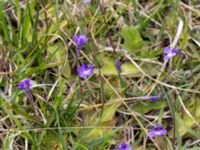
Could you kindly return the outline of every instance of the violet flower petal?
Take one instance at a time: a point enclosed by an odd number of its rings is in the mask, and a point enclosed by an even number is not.
[[[81,78],[85,79],[89,77],[93,74],[94,66],[92,65],[87,64],[89,65],[85,64],[81,65],[83,66],[78,67],[78,69],[77,70],[80,77]]]
[[[84,0],[85,5],[86,4],[91,2],[91,0]]]
[[[167,130],[163,129],[164,128],[160,125],[157,125],[148,133],[148,137],[152,138],[156,136],[163,136],[167,134]]]
[[[28,94],[32,93],[31,92],[30,88],[32,80],[30,79],[26,79],[18,83],[17,88],[19,88]]]
[[[164,57],[164,61],[167,61],[177,55],[181,55],[182,53],[182,52],[176,49],[171,48],[167,47],[165,49],[164,47],[164,52],[165,56]]]
[[[116,69],[119,71],[121,70],[121,65],[120,60],[116,59],[115,62]]]
[[[151,96],[153,97],[149,97],[148,100],[152,102],[158,102],[158,96]]]
[[[79,38],[79,43],[82,47],[87,41],[87,39],[85,35],[80,35]]]
[[[148,131],[148,137],[153,138],[155,136],[155,132],[154,131],[150,131],[149,133]]]
[[[87,39],[85,35],[81,35],[79,36],[75,35],[73,38],[74,42],[76,46],[77,51],[81,51],[79,50],[86,44],[87,40]]]
[[[159,92],[158,95],[145,98],[145,100],[147,100],[153,102],[158,102],[160,98],[161,99],[162,99],[164,95],[162,92]]]
[[[132,147],[124,143],[123,143],[118,146],[118,150],[132,150]]]
[[[167,61],[173,57],[175,56],[171,56],[165,55],[164,57],[164,61]]]
[[[165,47],[164,49],[164,53],[167,54],[170,52],[171,52],[172,49],[168,47]]]
[[[78,44],[79,42],[79,38],[76,34],[73,38],[75,44]]]

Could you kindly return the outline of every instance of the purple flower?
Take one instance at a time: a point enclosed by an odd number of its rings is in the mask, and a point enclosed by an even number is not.
[[[165,61],[167,61],[177,55],[181,55],[183,53],[178,50],[172,48],[166,47],[164,50],[164,55],[165,53],[164,60]]]
[[[93,74],[94,66],[92,65],[86,64],[81,65],[83,66],[78,67],[78,69],[77,70],[80,77],[81,78],[85,79],[89,77]]]
[[[79,54],[79,52],[83,46],[84,46],[87,41],[87,39],[85,35],[82,35],[78,36],[76,34],[73,38],[74,42],[76,46],[76,48],[78,52]]]
[[[24,80],[19,83],[18,82],[17,88],[19,88],[25,92],[25,93],[30,94],[31,94],[31,92],[30,88],[32,80],[30,79],[26,79]]]
[[[163,128],[161,125],[157,125],[148,133],[148,137],[152,138],[156,136],[163,136],[167,134],[167,131],[164,129]]]
[[[152,102],[158,102],[158,97],[156,96],[151,96],[153,97],[149,97],[148,100]]]
[[[115,65],[117,70],[120,71],[121,67],[121,63],[119,59],[116,59],[115,61]]]
[[[86,4],[91,2],[91,0],[84,0],[85,5]]]
[[[145,99],[148,100],[152,102],[158,102],[159,99],[163,98],[164,94],[161,92],[156,96],[152,96],[148,98]]]
[[[124,143],[123,143],[118,146],[118,150],[132,150],[132,147]]]

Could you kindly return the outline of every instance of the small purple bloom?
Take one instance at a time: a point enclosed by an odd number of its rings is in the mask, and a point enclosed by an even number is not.
[[[115,65],[118,71],[122,70],[121,69],[121,63],[119,59],[116,59],[115,61]]]
[[[165,61],[167,61],[177,55],[179,55],[183,54],[183,53],[176,49],[171,48],[167,47],[164,49],[164,55],[165,53],[164,60]]]
[[[85,35],[81,35],[79,36],[75,35],[73,38],[74,42],[76,46],[77,51],[79,52],[84,45],[86,44],[87,40],[86,36]]]
[[[81,65],[83,66],[78,67],[78,69],[77,70],[80,77],[81,78],[85,79],[89,77],[93,74],[94,66],[92,65],[86,64]]]
[[[91,0],[84,0],[85,5],[86,4],[91,2]]]
[[[118,150],[132,150],[132,147],[124,143],[123,143],[118,146]]]
[[[31,92],[30,88],[32,80],[30,79],[26,79],[24,80],[19,83],[18,83],[17,87],[24,91],[25,93],[30,94]]]
[[[151,101],[152,102],[158,102],[159,99],[163,98],[164,94],[161,92],[156,96],[152,96],[146,99],[147,100]]]
[[[148,137],[152,138],[156,136],[163,136],[167,134],[167,130],[163,129],[164,128],[160,125],[157,125],[148,133]]]
[[[151,96],[153,97],[149,97],[148,100],[152,102],[158,102],[158,96]]]

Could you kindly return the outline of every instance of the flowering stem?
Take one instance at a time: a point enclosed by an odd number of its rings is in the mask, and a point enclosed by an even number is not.
[[[101,86],[101,93],[100,91],[101,95],[102,107],[101,116],[103,114],[103,110],[105,102],[104,99],[105,99],[104,90],[103,84],[102,75],[100,70],[98,66],[98,70],[100,75],[101,82],[100,80]]]
[[[78,50],[76,48],[75,58],[76,56],[75,60],[76,58],[75,62],[76,60],[76,66],[78,69],[79,65],[78,60],[79,53],[78,55]]]
[[[34,110],[34,115],[37,116],[37,114],[34,104],[33,96],[32,93],[27,93],[25,92],[30,102],[32,107]]]
[[[101,5],[100,0],[98,0],[98,2],[100,9],[101,12],[103,17],[104,24],[107,25],[107,24],[110,25],[110,23],[106,21],[106,19],[104,15],[105,14],[103,8],[102,3]],[[108,32],[108,37],[112,48],[115,55],[114,54],[115,58],[117,53],[112,39],[112,38],[110,34],[110,32]],[[123,81],[119,70],[117,68],[116,66],[116,68],[117,72],[121,82],[120,81],[121,85],[123,85]]]
[[[105,17],[104,14],[105,14],[103,8],[102,4],[101,4],[100,0],[98,0],[98,5],[99,3],[100,10],[102,14],[103,20],[105,25],[108,25],[106,24],[110,25],[110,22],[107,22]],[[110,43],[111,46],[113,50],[115,58],[116,61],[117,57],[117,55],[116,57],[117,53],[114,45],[112,38],[110,34],[110,32],[108,32],[108,36]],[[118,77],[119,75],[120,83],[121,87],[124,88],[124,84],[125,85],[122,79],[122,77],[119,70],[118,71],[117,67],[115,67],[117,71]]]
[[[102,14],[105,25],[107,25],[107,23],[106,19],[104,15],[104,11],[102,6],[100,2],[100,0],[98,0],[98,5],[99,3],[100,10]],[[109,32],[108,33],[109,40],[114,52],[115,55],[116,53],[115,46],[114,46],[112,38]],[[109,21],[108,24],[109,25],[110,25]]]
[[[173,138],[172,142],[173,148],[175,147],[176,135],[176,126],[175,113],[174,114],[175,111],[172,103],[170,99],[169,101],[169,97],[168,99],[167,94],[164,95],[167,97],[167,100],[166,100],[170,108],[171,116],[172,114],[173,124],[174,129],[173,132]],[[162,86],[161,88],[162,92],[165,93],[164,89],[163,88]]]
[[[78,60],[79,56],[79,54],[80,50],[76,49],[76,59],[75,57],[76,61],[76,72],[78,70],[79,66]],[[80,88],[80,95],[82,98],[82,86],[80,76],[79,76],[78,80]]]
[[[168,61],[164,61],[164,63],[161,68],[161,69],[156,78],[156,80],[160,80],[160,78],[163,72],[164,72]],[[149,97],[157,85],[157,83],[155,83],[152,87],[150,91],[149,90],[148,95]]]

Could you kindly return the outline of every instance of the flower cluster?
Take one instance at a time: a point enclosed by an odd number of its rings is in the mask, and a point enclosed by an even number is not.
[[[88,78],[92,76],[94,70],[94,66],[91,64],[83,64],[83,65],[78,67],[77,69],[77,73],[78,73],[80,78],[84,79]],[[158,136],[163,136],[167,134],[167,130],[166,130],[161,126],[163,125],[157,125],[149,132],[148,133],[148,137],[151,138]],[[74,42],[76,46],[77,53],[79,54],[82,47],[86,44],[87,40],[86,36],[84,35],[77,36],[77,35],[73,37]],[[183,53],[178,50],[167,47],[164,50],[164,55],[165,53],[164,60],[167,61],[177,55],[181,55]],[[31,90],[30,88],[32,82],[34,82],[30,79],[26,79],[18,83],[17,87],[24,91],[27,94],[31,94]],[[149,97],[145,99],[154,102],[156,102],[164,96],[164,94],[160,92],[158,95]],[[118,150],[132,150],[132,148],[131,146],[124,143],[123,143],[118,146]],[[115,62],[116,69],[119,71],[121,70],[121,64],[120,60],[116,59]],[[91,2],[86,0],[83,2]]]
[[[77,68],[77,72],[78,72],[80,78],[85,79],[89,77],[93,74],[94,66],[89,64],[83,64],[83,65]],[[74,42],[76,46],[76,50],[78,55],[79,55],[80,51],[85,44],[86,44],[87,40],[86,36],[85,35],[81,35],[79,36],[75,35],[73,38]]]

